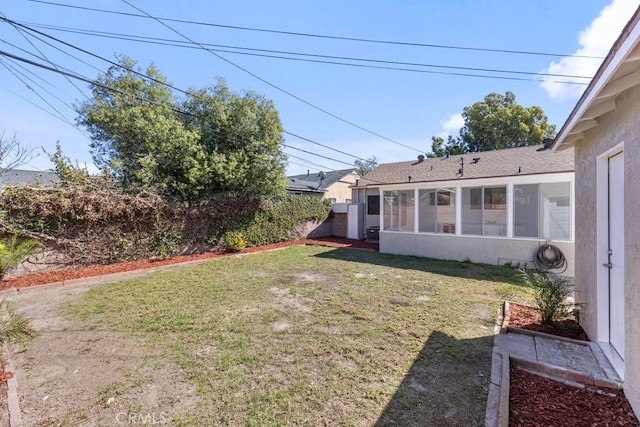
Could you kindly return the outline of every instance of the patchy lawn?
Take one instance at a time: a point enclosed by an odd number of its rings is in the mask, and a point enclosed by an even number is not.
[[[368,251],[300,246],[279,251],[215,260],[197,267],[156,273],[143,278],[95,287],[62,304],[60,339],[48,337],[47,328],[40,327],[42,334],[25,351],[26,371],[18,380],[32,389],[21,397],[33,425],[101,425],[128,417],[185,426],[206,425],[483,425],[490,370],[493,326],[498,306],[503,299],[520,300],[527,292],[514,284],[515,269],[387,255]],[[74,353],[65,359],[88,357],[79,375],[86,375],[83,393],[65,394],[65,408],[53,412],[39,387],[48,387],[50,395],[56,393],[56,380],[37,381],[38,364],[53,351]],[[90,388],[91,380],[106,375],[101,383]],[[58,342],[63,348],[51,349]]]

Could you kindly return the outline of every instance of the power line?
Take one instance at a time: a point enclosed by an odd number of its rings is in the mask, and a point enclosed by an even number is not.
[[[13,68],[13,69],[36,86],[64,105],[68,108],[75,112],[75,110],[72,106],[49,90],[22,72],[18,71],[17,69]],[[7,60],[27,73],[31,74],[33,77],[37,78],[59,90],[58,88],[54,86],[47,80],[18,63],[14,60],[8,57]],[[7,68],[6,64],[4,68]]]
[[[331,147],[317,142],[312,140],[295,134],[284,130],[283,133],[284,133],[297,138],[314,144],[323,147],[354,158],[365,161],[366,159],[363,158],[355,155],[351,154],[345,152]]]
[[[309,165],[313,165],[313,167],[317,167],[322,168],[318,170],[334,170],[333,168],[329,168],[329,167],[312,162],[307,159],[300,157],[288,153],[284,153],[289,157],[294,158],[301,161],[308,163],[308,165],[303,165],[297,164],[301,166],[309,167]],[[294,162],[289,162],[292,163]]]
[[[254,48],[240,46],[222,45],[207,43],[198,43],[218,52],[296,61],[380,69],[414,72],[425,72],[421,70],[395,67],[377,66],[322,60],[314,60],[302,58],[293,58],[278,55],[289,55],[314,58],[320,58],[363,62],[431,68],[461,70],[535,76],[560,77],[568,78],[591,79],[591,76],[523,71],[488,68],[458,66],[450,65],[421,63],[341,56],[308,53]],[[141,43],[192,49],[196,48],[179,40],[119,33],[90,30],[41,24],[30,23],[31,27],[44,28],[50,30],[110,39],[123,40]],[[244,51],[268,53],[262,54],[232,51],[224,49],[234,49]],[[488,77],[479,75],[476,77]]]
[[[289,148],[298,151],[306,153],[314,156],[323,158],[329,160],[347,165],[353,167],[353,165],[349,163],[336,159],[322,155],[315,153],[302,149],[287,145],[283,143],[283,147]]]
[[[120,0],[124,3],[153,19],[157,22],[184,38],[194,44],[199,46],[204,50],[208,52],[232,66],[246,73],[277,90],[303,103],[336,119],[380,138],[400,146],[422,153],[422,150],[417,149],[384,136],[354,123],[326,110],[272,83],[241,66],[208,49],[194,41],[187,36],[176,30],[167,24],[138,8],[126,0]]]
[[[65,4],[56,2],[40,0],[29,0],[31,2],[82,10],[133,17],[150,18],[157,20],[203,26],[207,26],[237,30],[259,32],[294,36],[327,39],[379,44],[395,45],[419,47],[486,52],[511,54],[541,56],[560,57],[571,57],[602,60],[604,57],[598,56],[582,55],[532,51],[500,49],[436,44],[375,39],[298,32],[251,27],[237,26],[198,21],[163,17],[152,17],[147,14],[139,14]]]
[[[12,25],[12,27],[42,56],[47,62],[51,64],[55,67],[55,64],[47,58],[47,56],[29,39],[17,25]],[[65,76],[65,79],[84,96],[86,97],[86,94],[77,86],[71,81],[69,77]],[[0,17],[6,18],[6,15],[0,11]]]
[[[56,73],[62,74],[102,88],[102,89],[112,91],[127,96],[132,96],[143,102],[169,109],[175,112],[186,115],[196,117],[192,114],[178,109],[171,108],[147,99],[108,86],[80,75],[63,71],[47,65],[38,63],[34,61],[0,50],[0,56],[4,56],[19,61]],[[283,148],[289,148],[315,156],[323,158],[350,166],[354,166],[352,164],[333,158],[291,146],[282,143]],[[51,105],[47,101],[43,99],[47,104]],[[2,64],[6,66],[3,62]]]
[[[7,70],[17,78],[24,86],[35,94],[39,98],[51,108],[56,114],[49,111],[24,98],[28,102],[48,113],[79,131],[82,135],[86,137],[86,134],[82,130],[77,127],[68,119],[54,106],[40,94],[22,79],[18,74],[22,74],[25,78],[29,80],[33,83],[39,86],[39,85],[19,71],[12,69],[12,67],[6,64],[4,61],[0,60],[0,65],[4,66]]]
[[[32,31],[36,33],[60,43],[106,62],[112,65],[133,73],[146,79],[161,84],[174,90],[188,95],[189,92],[172,85],[162,80],[156,79],[134,69],[130,69],[122,66],[122,65],[96,54],[69,43],[20,23],[18,23],[7,18],[0,17],[1,20],[20,26],[28,31]],[[282,132],[314,144],[360,160],[365,160],[365,159],[317,142],[285,130]],[[80,61],[85,62],[68,53],[67,54]],[[30,54],[38,58],[43,59],[36,55]]]

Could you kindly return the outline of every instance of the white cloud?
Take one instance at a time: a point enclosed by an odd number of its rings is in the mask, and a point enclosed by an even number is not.
[[[586,29],[580,32],[578,36],[579,48],[573,55],[594,56],[605,56],[638,6],[638,0],[613,0],[611,4],[605,7]],[[579,58],[571,56],[562,58],[559,62],[553,62],[542,72],[547,73],[586,76],[592,77],[602,62],[602,59]],[[541,83],[541,87],[546,90],[550,98],[561,100],[579,97],[585,89],[585,85],[565,84],[554,83],[550,81],[566,81],[585,82],[587,79],[567,78],[542,76],[546,82]]]
[[[437,135],[445,138],[449,135],[457,135],[459,131],[465,124],[462,114],[452,114],[450,113],[445,121],[441,122],[442,130]]]

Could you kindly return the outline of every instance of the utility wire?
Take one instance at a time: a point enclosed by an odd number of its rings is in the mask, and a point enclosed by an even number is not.
[[[137,95],[128,93],[108,86],[80,75],[74,73],[70,73],[47,65],[38,63],[34,61],[0,50],[0,56],[3,56],[22,62],[56,73],[66,75],[74,79],[77,79],[99,87],[105,90],[112,91],[127,96],[132,96],[141,101],[147,103],[165,108],[168,108],[166,106],[141,97]],[[289,148],[315,156],[323,158],[350,166],[354,166],[351,164],[343,161],[291,146],[282,143],[283,148]],[[174,108],[169,108],[173,111],[177,113],[195,117],[193,114]],[[49,104],[44,98],[43,100]]]
[[[96,54],[52,36],[34,29],[29,26],[13,21],[9,19],[0,17],[0,19],[9,23],[17,25],[27,30],[51,39],[57,42],[104,61],[112,65],[133,73],[148,80],[161,84],[178,92],[189,95],[189,92],[172,85],[166,82],[149,76],[134,69],[130,69],[122,66],[122,65]],[[285,130],[284,133],[317,145],[357,159],[366,160],[362,158],[331,147],[293,133],[291,133]],[[80,61],[84,62],[72,55],[69,55]],[[100,71],[98,68],[94,67]]]
[[[334,170],[334,169],[321,166],[321,169],[316,169],[319,165],[311,166],[314,164],[313,163],[305,159],[289,154],[287,154],[287,157],[291,157],[295,159],[298,159],[304,162],[307,162],[308,164],[292,162],[292,161],[287,159],[287,163],[298,166],[301,166],[305,168],[310,168],[319,172],[324,169],[325,170],[330,171]]]
[[[152,17],[138,9],[137,10],[145,14],[139,14],[103,9],[71,5],[51,1],[37,0],[28,0],[32,2],[55,6],[111,14],[142,18],[151,18],[156,20],[222,28],[237,30],[305,37],[358,42],[380,44],[446,49],[512,54],[525,55],[559,57],[571,57],[603,60],[603,57],[599,56],[582,55],[532,51],[487,48],[423,43],[375,39],[298,32],[251,27],[237,26],[198,21],[163,17]]]
[[[284,130],[283,133],[287,134],[294,137],[314,144],[328,149],[332,150],[350,157],[356,158],[356,159],[365,161],[366,159],[345,152],[331,147],[317,142],[301,136]]]
[[[227,59],[213,51],[203,46],[159,19],[154,17],[133,5],[126,0],[120,0],[124,3],[144,14],[192,43],[199,46],[204,50],[208,52],[232,66],[246,73],[277,90],[303,103],[336,119],[380,138],[400,146],[422,153],[423,151],[399,142],[363,127],[326,110],[272,83],[243,67]]]
[[[324,60],[313,60],[302,58],[293,58],[278,55],[288,55],[315,58],[333,59],[337,60],[396,65],[443,69],[449,69],[522,75],[590,79],[591,76],[523,71],[435,64],[398,61],[330,55],[254,48],[239,46],[211,44],[212,43],[198,43],[207,47],[218,49],[210,49],[217,52],[221,52],[271,58],[316,63],[320,63],[402,71],[420,72],[420,70],[394,67],[379,67]],[[192,49],[197,48],[179,40],[119,33],[108,32],[66,27],[29,23],[33,27],[103,38],[136,42],[157,45]],[[243,52],[238,52],[225,49],[234,49],[243,51],[267,53],[267,55]]]
[[[55,64],[51,61],[48,58],[33,42],[29,39],[17,25],[12,24],[13,28],[43,57],[46,61],[55,67]],[[65,79],[74,87],[85,97],[87,96],[79,87],[75,85],[68,76],[65,76]],[[6,20],[6,15],[0,11],[0,17],[5,18]]]
[[[4,61],[0,60],[0,65],[4,66],[7,70],[17,78],[24,86],[35,94],[39,98],[51,108],[56,114],[43,108],[38,106],[41,109],[74,128],[84,136],[87,137],[87,136],[82,130],[77,127],[68,119],[61,112],[39,93],[24,80],[18,75],[19,71],[12,69],[12,67],[6,64]],[[29,79],[34,83],[36,83],[32,80],[25,76],[25,78]],[[37,105],[28,100],[26,100],[36,106]]]
[[[308,154],[319,157],[329,160],[347,165],[353,167],[353,165],[349,163],[336,159],[322,155],[315,153],[302,149],[294,147],[289,145],[283,144],[284,147],[288,148]]]
[[[307,159],[297,156],[291,154],[285,153],[287,156],[304,162],[308,163],[308,165],[304,167],[309,167],[309,165],[313,165],[313,167],[317,167],[322,168],[318,170],[335,170],[332,168],[330,168],[326,166],[310,161]]]
[[[29,73],[35,78],[37,78],[59,90],[58,88],[54,86],[47,80],[18,63],[14,60],[10,58],[6,59],[16,67],[18,67],[25,72],[22,72],[12,67],[14,71],[15,71],[31,82],[31,83],[39,88],[71,110],[75,112],[75,109],[71,105],[37,82],[32,78],[26,75],[25,73]],[[6,64],[4,68],[7,68]]]

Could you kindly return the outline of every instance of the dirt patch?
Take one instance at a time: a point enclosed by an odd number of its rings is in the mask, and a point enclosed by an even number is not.
[[[16,376],[23,423],[30,426],[54,425],[117,425],[121,420],[152,418],[158,419],[184,416],[198,404],[199,400],[194,387],[179,368],[162,356],[164,350],[129,337],[119,332],[87,327],[83,322],[66,315],[64,311],[66,304],[81,296],[87,290],[88,286],[70,286],[26,291],[7,297],[16,306],[16,311],[32,319],[31,324],[39,335],[20,352],[15,354]]]

